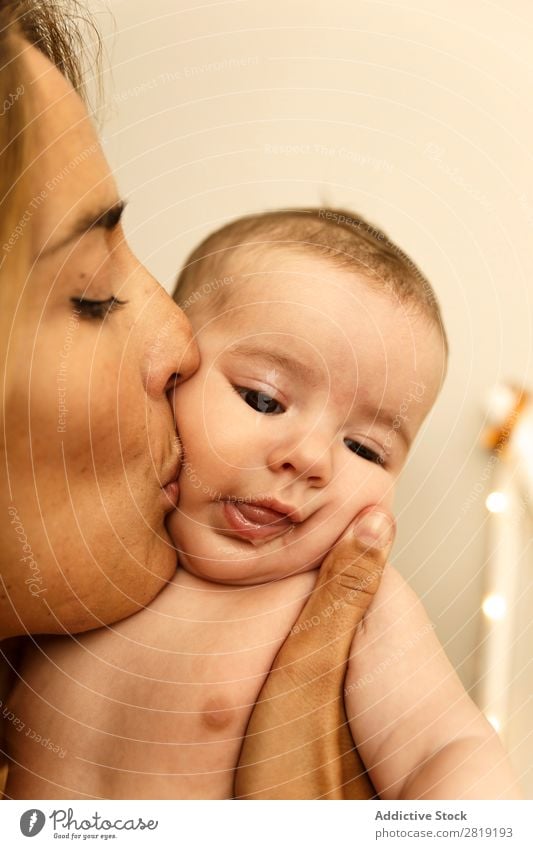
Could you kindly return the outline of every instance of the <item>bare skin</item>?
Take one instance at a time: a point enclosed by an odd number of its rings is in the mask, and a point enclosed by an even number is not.
[[[261,271],[269,274],[272,303],[265,312],[260,287],[247,283],[234,292],[233,320],[225,314],[198,333],[202,362],[197,374],[175,392],[176,416],[187,462],[180,480],[180,501],[169,526],[183,569],[150,607],[115,628],[71,642],[49,641],[25,665],[10,707],[27,728],[46,728],[46,739],[67,753],[58,758],[12,726],[9,741],[13,761],[7,794],[19,798],[95,796],[117,798],[230,798],[240,746],[253,707],[277,653],[317,579],[316,570],[351,519],[372,504],[392,505],[395,484],[411,442],[438,394],[442,368],[437,330],[404,312],[391,298],[368,288],[366,281],[313,257],[276,253],[262,259]],[[261,527],[254,544],[226,519],[224,498],[272,499],[295,519],[272,529]],[[355,797],[374,795],[352,745],[341,701],[334,702],[327,724],[335,736],[342,717],[343,771],[351,775],[350,794]],[[409,397],[413,398],[403,437],[378,415],[380,408],[396,411]],[[263,400],[272,396],[273,416],[254,408],[254,391],[260,389]],[[324,565],[321,581],[329,587],[330,557]],[[246,351],[233,350],[240,333]],[[253,351],[249,350],[254,327],[258,333]]]
[[[235,768],[250,716],[275,657],[317,581],[316,570],[259,586],[234,588],[206,582],[180,569],[172,583],[149,607],[108,630],[99,630],[70,641],[64,638],[39,641],[41,652],[31,652],[22,667],[20,680],[8,704],[14,718],[8,726],[8,742],[12,760],[6,792],[7,798],[233,798]],[[338,731],[342,700],[336,699],[321,717],[321,728],[331,728],[331,737],[343,743],[343,771],[349,779],[349,798],[371,798],[375,792],[355,751],[346,723]],[[326,589],[312,596],[333,603],[339,595],[330,573],[346,562],[346,545],[341,545],[324,563],[317,585]],[[371,584],[355,587],[352,602],[364,610],[380,579],[380,570],[373,571]],[[339,782],[337,770],[320,769],[322,786],[334,792]],[[299,693],[295,693],[294,704],[300,706]],[[322,733],[316,743],[322,748]]]
[[[418,598],[387,560],[390,544],[379,549],[353,539],[345,542],[345,558],[331,559],[327,580],[320,580],[276,659],[252,715],[236,775],[235,794],[238,798],[261,799],[353,798],[353,789],[343,767],[347,734],[343,706],[348,720],[350,734],[378,796],[383,799],[521,799],[519,783],[496,733],[469,698],[433,632],[433,628]],[[333,593],[338,602],[333,615],[324,617]],[[308,621],[316,621],[316,627],[298,629]],[[357,587],[365,586],[366,593],[357,592]]]
[[[84,675],[79,676],[79,657],[63,639],[46,643],[47,663],[30,662],[9,705],[26,729],[9,728],[14,761],[6,796],[13,798],[228,798],[357,799],[520,798],[521,792],[500,741],[465,692],[438,642],[420,602],[387,560],[390,543],[373,548],[358,529],[358,540],[348,535],[325,561],[317,579],[312,571],[257,588],[218,588],[180,570],[173,584],[146,609],[107,632],[101,631],[82,637]],[[34,741],[35,731],[66,752],[53,753]],[[249,642],[249,618],[257,622],[253,644]],[[391,537],[390,521],[381,542]],[[195,651],[179,651],[184,644]]]
[[[27,197],[21,205],[18,232],[3,233],[0,272],[0,364],[3,392],[0,421],[0,641],[28,633],[78,632],[118,620],[149,603],[175,571],[175,555],[164,523],[177,498],[170,499],[164,485],[177,476],[180,455],[170,394],[177,381],[188,378],[198,365],[198,353],[187,318],[129,250],[119,221],[120,197],[83,102],[59,71],[35,48],[20,39],[18,47],[29,76],[26,92],[35,114],[25,130],[30,154]],[[125,304],[104,319],[73,302],[72,298],[109,301],[114,295]],[[13,646],[0,643],[0,698],[4,704],[12,673]],[[163,346],[160,335],[162,326],[168,329]]]
[[[7,798],[97,798],[230,799],[233,792],[233,775],[250,714],[275,657],[317,578],[314,571],[257,587],[229,588],[206,582],[180,569],[171,583],[150,606],[108,630],[99,630],[82,636],[78,646],[67,638],[53,638],[40,643],[44,656],[34,650],[21,669],[21,680],[10,699],[9,708],[25,726],[20,732],[13,721],[8,727],[11,762],[6,794]],[[29,728],[59,747],[55,752],[37,743]]]
[[[357,587],[353,583],[354,552],[351,547],[348,553],[338,550],[335,558],[327,561],[316,591],[312,592],[315,576],[311,574],[296,576],[289,599],[283,595],[283,616],[279,618],[277,630],[268,632],[268,652],[257,651],[256,664],[252,671],[253,685],[240,695],[239,705],[228,700],[234,676],[250,677],[250,669],[229,664],[221,669],[212,694],[206,700],[205,693],[214,686],[204,654],[210,643],[216,654],[220,652],[221,642],[227,641],[227,655],[236,659],[241,655],[245,633],[235,629],[224,634],[220,627],[220,591],[207,598],[209,590],[180,572],[175,580],[183,603],[182,619],[177,618],[174,630],[154,633],[154,644],[146,648],[141,668],[127,667],[124,661],[116,663],[115,648],[135,643],[138,623],[145,622],[148,634],[152,630],[153,616],[164,616],[167,600],[174,601],[170,593],[160,603],[146,609],[114,629],[112,639],[106,631],[87,636],[83,644],[98,662],[87,667],[85,680],[76,681],[59,645],[50,644],[47,655],[61,667],[55,670],[56,680],[45,667],[41,672],[28,668],[25,686],[40,685],[40,697],[20,699],[22,687],[11,702],[25,728],[19,731],[12,722],[8,730],[14,741],[13,753],[17,757],[17,742],[25,740],[32,753],[25,775],[15,764],[7,795],[39,797],[117,796],[141,794],[147,771],[147,758],[161,773],[161,751],[167,753],[159,783],[153,785],[154,798],[170,793],[172,798],[223,798],[231,795],[234,767],[238,757],[238,749],[254,703],[264,682],[264,688],[250,725],[248,740],[256,747],[250,758],[247,742],[243,751],[241,779],[238,775],[237,794],[246,797],[260,796],[288,782],[296,798],[336,797],[345,791],[353,799],[372,793],[372,787],[363,776],[363,788],[355,786],[354,774],[345,768],[350,749],[344,710],[350,724],[350,731],[370,772],[376,791],[385,798],[434,798],[431,794],[457,793],[457,783],[450,784],[467,759],[466,786],[459,785],[460,792],[466,794],[474,787],[488,799],[497,784],[499,794],[509,792],[513,779],[506,767],[503,751],[473,706],[469,705],[431,639],[422,641],[427,657],[419,650],[409,655],[410,667],[402,666],[403,680],[407,671],[412,677],[426,658],[436,685],[419,693],[412,687],[400,692],[404,718],[404,731],[391,733],[391,719],[397,706],[397,687],[391,687],[392,675],[374,676],[378,687],[359,688],[354,685],[369,671],[368,662],[373,670],[397,644],[399,634],[387,643],[387,637],[395,622],[400,622],[414,606],[412,599],[389,566],[385,570],[381,587],[376,589],[385,560],[382,552],[377,559],[381,568],[376,571],[376,558],[364,556],[363,579],[361,557],[355,559]],[[166,704],[155,706],[145,699],[152,694],[144,688],[142,704],[135,703],[139,693],[134,685],[121,694],[121,699],[128,698],[129,725],[125,723],[124,705],[116,698],[116,710],[102,722],[98,715],[98,705],[109,701],[109,692],[93,693],[88,714],[76,715],[82,704],[81,690],[104,685],[113,688],[117,682],[117,665],[130,684],[141,669],[151,669],[150,660],[166,651],[171,655],[177,645],[196,645],[202,634],[205,641],[195,662],[191,661],[189,682],[166,680],[173,689]],[[125,615],[124,604],[136,607],[142,602],[143,593],[154,594],[163,576],[150,576],[150,587],[143,581],[138,592],[125,599],[112,593],[100,598],[95,592],[94,577],[87,571],[76,590],[83,602],[77,612],[84,611],[83,627],[94,627],[95,615],[102,621],[110,621],[116,614]],[[76,613],[66,599],[51,612],[44,604],[31,609],[35,618],[24,625],[34,627],[43,612],[49,630],[60,630],[57,621],[64,627],[73,627],[68,617]],[[164,721],[154,724],[152,715],[159,711],[175,721],[174,688],[185,684],[198,687],[200,697],[197,705],[187,697],[179,701],[187,720],[176,726]],[[150,388],[157,389],[157,401],[150,415],[171,426],[171,416],[166,395],[168,377],[156,386],[149,379],[155,375],[150,369],[141,373]],[[282,642],[310,592],[310,600],[300,614],[297,624],[304,624],[339,602],[332,615],[324,619],[324,627],[334,631],[324,634],[320,621],[317,628],[292,629],[288,641]],[[201,742],[194,736],[195,730],[209,730],[206,761],[196,758],[193,777],[188,771],[187,750]],[[296,748],[294,733],[288,737],[277,717],[285,701],[281,716],[291,716],[301,734]],[[128,480],[135,492],[136,474],[145,486],[147,473],[157,493],[161,481],[140,465]],[[148,717],[149,722],[140,730],[151,734],[140,753],[131,747],[132,737],[139,734],[139,719]],[[458,704],[455,726],[441,719],[442,700]],[[196,621],[202,624],[195,632],[183,622],[195,623],[190,601],[200,588],[205,595],[197,609]],[[100,482],[109,470],[109,458],[114,452],[105,449],[93,472],[98,472]],[[87,728],[97,721],[101,745],[95,748],[93,736],[79,734],[80,723]],[[52,598],[60,598],[61,579],[51,567],[49,585]],[[325,737],[323,720],[314,728],[307,718],[325,709],[329,732]],[[125,533],[130,530],[121,495],[117,502],[116,522],[125,522]],[[126,414],[132,410],[128,401],[122,410],[121,422],[129,422],[131,439],[139,432]],[[64,739],[69,747],[55,752],[41,744],[46,734],[58,748]],[[110,751],[109,738],[127,739],[129,751],[119,748]],[[145,445],[128,443],[132,458],[146,456]],[[242,618],[253,615],[254,593],[242,605]],[[41,431],[36,447],[42,450],[44,459],[50,446]],[[408,637],[414,624],[409,620],[402,623],[401,639]],[[43,776],[49,755],[56,758],[49,778]],[[205,790],[205,774],[222,780]],[[405,744],[414,737],[413,730],[422,730],[416,745],[410,748]],[[425,625],[423,617],[417,612],[412,616],[418,630]],[[272,746],[272,706],[276,705],[274,750]],[[79,484],[87,470],[80,467],[72,479]],[[111,247],[111,255],[123,244],[118,233]],[[350,654],[350,645],[355,630],[358,655]],[[344,592],[355,593],[362,597],[354,605],[355,594],[346,605]],[[363,644],[359,638],[372,627],[372,639]],[[347,662],[348,670],[344,708],[342,687]],[[287,669],[300,686],[287,686]],[[6,634],[16,633],[17,622],[13,617]],[[45,242],[55,234],[40,230],[40,237]],[[364,613],[372,597],[371,586],[375,601],[366,617]],[[57,765],[59,759],[66,769],[58,778]],[[281,599],[268,599],[268,606],[281,605]],[[104,661],[110,670],[104,682],[102,674]],[[306,752],[306,767],[302,773],[302,751]],[[49,483],[43,470],[41,490]],[[255,768],[267,763],[267,775]],[[375,728],[378,701],[380,730]],[[137,283],[138,265],[130,269]],[[379,688],[386,679],[387,686],[381,695]],[[133,767],[123,761],[124,756],[132,759]],[[159,451],[175,449],[165,443]],[[166,556],[163,566],[169,568],[170,558]],[[277,654],[272,674],[266,677]],[[144,306],[136,317],[140,321],[144,312]],[[21,793],[20,783],[22,779],[27,782]],[[85,494],[90,495],[90,476]],[[64,716],[67,708],[73,712],[72,716]],[[177,731],[183,736],[177,738],[170,733]],[[270,737],[266,752],[261,748]],[[43,334],[41,341],[44,351],[46,338]],[[365,575],[374,576],[367,585]],[[339,570],[343,578],[335,583]],[[174,783],[169,787],[169,772]],[[132,325],[122,327],[128,333]],[[153,551],[153,560],[161,564]],[[115,606],[118,598],[123,606]],[[305,715],[306,722],[297,723]],[[135,766],[135,757],[142,766]],[[171,666],[164,673],[169,675]]]
[[[31,161],[29,172],[28,220],[0,274],[0,366],[3,384],[0,435],[0,639],[22,634],[78,632],[120,619],[150,602],[175,571],[175,557],[164,520],[174,506],[162,488],[178,472],[180,455],[170,394],[179,373],[183,380],[194,372],[200,358],[186,317],[130,251],[120,225],[120,197],[82,100],[61,74],[40,52],[21,41],[20,47],[32,84]],[[27,252],[29,273],[15,276],[6,271],[17,250]],[[114,296],[124,304],[100,312],[79,301],[110,301]],[[160,335],[162,326],[168,329],[163,346]]]
[[[263,798],[300,799],[304,798],[353,799],[373,798],[376,793],[353,741],[347,718],[343,692],[347,661],[354,631],[358,628],[379,586],[395,527],[390,524],[385,530],[386,548],[369,556],[354,557],[354,550],[365,554],[365,546],[356,544],[349,533],[338,546],[336,558],[327,557],[315,587],[277,657],[252,714],[236,772],[235,793],[236,798]]]

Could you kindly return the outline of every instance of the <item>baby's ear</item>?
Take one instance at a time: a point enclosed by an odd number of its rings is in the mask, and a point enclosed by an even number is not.
[[[174,281],[174,285],[171,294],[171,296],[178,306],[183,310],[183,304],[188,300],[186,295],[188,287],[187,282],[188,266],[180,269]]]
[[[178,277],[175,282],[173,290],[171,293],[171,296],[176,303],[181,308],[180,298],[179,293],[179,277]]]

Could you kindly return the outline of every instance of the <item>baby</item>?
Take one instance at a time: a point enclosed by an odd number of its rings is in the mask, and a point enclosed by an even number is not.
[[[175,577],[150,606],[117,625],[75,638],[49,638],[28,656],[9,706],[22,722],[48,743],[39,745],[22,731],[9,729],[12,762],[6,794],[13,798],[232,798],[235,767],[251,712],[273,662],[314,585],[321,560],[364,506],[380,504],[391,511],[396,483],[415,436],[438,395],[446,371],[447,343],[434,293],[413,263],[381,232],[360,218],[339,210],[301,209],[274,212],[241,218],[213,234],[192,254],[178,281],[175,296],[192,323],[202,356],[198,373],[175,391],[176,418],[184,452],[178,507],[167,524],[180,561]],[[347,699],[357,699],[357,688],[346,687]]]

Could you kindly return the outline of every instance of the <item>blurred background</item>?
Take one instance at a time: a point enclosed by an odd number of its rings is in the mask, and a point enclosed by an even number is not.
[[[519,390],[533,388],[532,332],[533,132],[533,9],[530,0],[443,2],[439,0],[328,0],[235,0],[205,3],[198,0],[94,0],[90,4],[104,33],[110,68],[105,75],[106,108],[100,113],[106,151],[129,203],[125,230],[139,256],[169,289],[187,252],[212,229],[242,213],[292,205],[341,205],[358,211],[381,227],[411,255],[432,282],[441,303],[451,346],[449,372],[442,394],[415,443],[396,498],[399,533],[392,560],[421,597],[447,653],[472,696],[479,699],[479,681],[491,662],[481,647],[493,620],[481,607],[490,590],[491,516],[485,502],[493,487],[490,455],[481,438],[487,426],[487,395],[496,382],[511,381]],[[532,753],[532,586],[531,527],[520,520],[521,552],[514,603],[505,613],[511,623],[506,681],[507,715],[492,717],[521,775],[526,794],[533,798]]]

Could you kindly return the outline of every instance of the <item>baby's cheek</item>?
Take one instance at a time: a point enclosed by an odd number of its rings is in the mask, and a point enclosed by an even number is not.
[[[328,549],[342,535],[347,528],[362,511],[372,506],[380,506],[392,512],[395,487],[395,483],[383,469],[377,469],[370,472],[366,478],[351,482],[344,486],[331,506],[331,510],[324,524],[322,535],[326,540]]]
[[[182,520],[181,519],[181,515],[178,510],[171,513],[166,523],[167,530],[169,534],[173,547],[177,549],[180,547],[181,529]]]
[[[386,506],[392,503],[394,482],[389,474],[383,469],[374,465],[364,464],[357,475],[353,474],[345,477],[343,481],[337,481],[336,490],[333,506],[333,512],[341,515],[349,521],[350,515],[354,517],[366,507],[379,504]]]
[[[315,534],[309,534],[307,561],[313,564],[312,568],[319,566],[325,556],[342,536],[358,515],[364,510],[371,506],[381,506],[391,513],[394,494],[394,486],[389,484],[384,488],[374,485],[365,493],[359,492],[351,498],[346,498],[344,502],[324,524],[322,528],[318,528]]]
[[[214,463],[218,474],[225,474],[237,472],[246,475],[246,470],[254,470],[263,465],[262,451],[256,446],[261,445],[261,439],[240,425],[239,421],[226,417],[221,412],[212,416],[211,421],[204,421],[203,449],[208,457],[206,464],[214,471]]]
[[[394,478],[389,474],[384,474],[383,479],[378,496],[372,503],[379,505],[385,508],[392,512],[396,489],[396,478]]]

